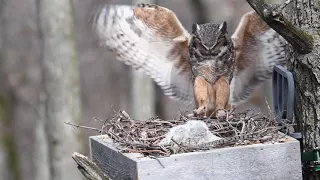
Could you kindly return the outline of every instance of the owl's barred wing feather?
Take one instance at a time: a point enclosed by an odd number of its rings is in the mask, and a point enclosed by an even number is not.
[[[233,81],[232,79],[231,85],[230,102],[233,106],[241,103],[248,99],[255,88],[267,80],[272,77],[273,69],[275,65],[283,65],[285,62],[285,40],[276,32],[272,29],[253,11],[243,16],[235,32],[232,36],[232,40],[234,41],[236,52],[236,66]]]
[[[140,70],[150,77],[161,87],[165,94],[174,99],[181,100],[188,102],[193,101],[193,93],[190,67],[188,63],[188,44],[190,35],[183,27],[173,12],[168,9],[156,5],[140,4],[136,6],[122,5],[110,5],[104,4],[95,9],[91,21],[94,29],[97,33],[103,45],[116,54],[117,59],[128,65]]]

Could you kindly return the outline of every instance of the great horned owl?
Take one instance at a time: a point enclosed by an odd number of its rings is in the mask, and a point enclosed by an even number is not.
[[[223,22],[222,24],[209,23],[203,24],[194,24],[192,28],[192,32],[189,45],[189,61],[194,78],[194,93],[196,101],[197,110],[195,110],[195,114],[200,114],[210,115],[216,111],[230,108],[228,102],[230,91],[229,85],[233,77],[235,58],[235,51],[233,43],[227,32],[227,23]],[[222,115],[225,113],[222,110]],[[221,114],[221,112],[217,115]]]
[[[233,43],[230,37],[227,36],[227,24],[228,23],[224,22],[221,24],[208,23],[204,24],[194,24],[192,28],[192,36],[190,40],[189,47],[189,60],[193,74],[197,77],[198,76],[202,76],[207,81],[211,84],[215,84],[218,79],[223,75],[227,77],[227,80],[230,84],[234,68],[235,56],[235,52]]]
[[[91,19],[94,29],[97,33],[103,45],[116,54],[117,59],[134,68],[141,70],[155,81],[161,87],[165,94],[176,100],[181,100],[188,103],[195,99],[196,109],[196,114],[205,115],[223,115],[224,109],[229,109],[231,105],[237,105],[248,99],[252,91],[260,84],[271,77],[274,65],[285,63],[285,40],[265,23],[254,11],[244,14],[235,32],[229,37],[227,33],[227,23],[215,24],[217,23],[194,24],[190,33],[183,27],[174,12],[164,7],[151,4],[140,4],[136,6],[124,5],[110,5],[104,4],[95,9]]]

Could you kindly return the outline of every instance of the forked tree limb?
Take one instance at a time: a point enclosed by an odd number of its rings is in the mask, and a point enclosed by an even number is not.
[[[300,29],[296,27],[289,21],[283,16],[282,12],[281,12],[286,4],[281,6],[273,6],[268,4],[263,0],[246,0],[249,4],[265,22],[291,44],[298,53],[303,54],[307,54],[313,51],[313,37],[304,32]]]
[[[72,157],[76,162],[78,165],[78,167],[77,167],[82,174],[89,180],[109,180],[109,179],[102,171],[98,166],[87,157],[79,153],[75,152],[74,152],[72,156]]]

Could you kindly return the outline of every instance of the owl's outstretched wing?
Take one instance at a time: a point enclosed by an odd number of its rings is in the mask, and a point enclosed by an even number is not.
[[[236,51],[236,65],[233,79],[231,83],[230,103],[233,105],[239,104],[249,98],[251,94],[257,86],[264,82],[268,79],[271,78],[274,66],[279,64],[283,65],[285,62],[285,47],[286,43],[284,39],[264,22],[254,10],[245,14],[242,18],[236,30],[232,36]]]
[[[161,87],[165,94],[174,99],[179,100],[183,100],[189,102],[193,100],[192,75],[188,61],[188,43],[190,38],[190,34],[183,27],[174,13],[170,10],[156,5],[144,4],[140,4],[136,6],[122,5],[112,5],[104,4],[95,9],[90,20],[103,45],[116,54],[117,59],[130,66],[136,69],[142,70],[145,74],[149,76]]]

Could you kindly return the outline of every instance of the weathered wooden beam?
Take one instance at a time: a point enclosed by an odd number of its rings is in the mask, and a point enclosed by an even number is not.
[[[109,179],[101,170],[98,166],[87,157],[79,153],[75,152],[76,153],[73,153],[72,157],[78,165],[78,167],[77,167],[82,174],[89,180],[107,180]]]
[[[292,45],[297,52],[301,54],[307,54],[313,51],[313,37],[295,26],[283,16],[282,12],[281,12],[289,2],[289,0],[286,4],[282,5],[272,6],[268,4],[263,0],[246,0],[249,4],[259,15],[269,26],[277,32]]]
[[[163,157],[157,159],[146,157],[138,153],[121,153],[107,136],[102,135],[90,137],[91,155],[92,159],[102,171],[114,180],[130,179],[131,180],[154,180],[163,179],[204,180],[211,179],[228,180],[232,179],[243,180],[270,179],[279,179],[302,180],[302,175],[300,149],[300,145],[298,141],[288,136],[283,139],[283,143],[271,143],[223,148],[202,152],[195,152],[171,155],[170,157]]]

